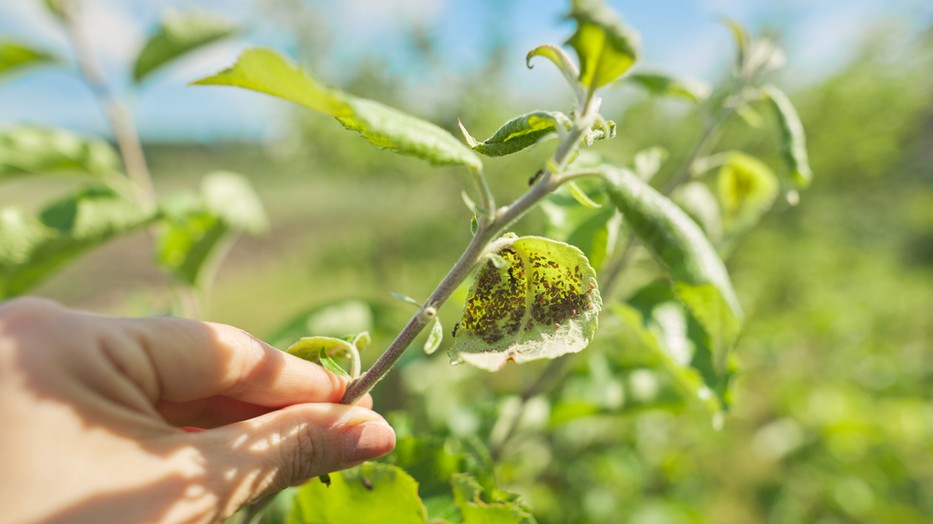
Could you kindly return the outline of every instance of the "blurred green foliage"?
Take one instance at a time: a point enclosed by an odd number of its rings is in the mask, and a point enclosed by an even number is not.
[[[717,430],[705,411],[672,401],[656,378],[638,371],[618,326],[606,321],[602,343],[566,363],[547,393],[533,396],[510,436],[501,422],[515,415],[519,395],[533,385],[544,366],[509,367],[497,375],[449,365],[443,350],[429,357],[412,350],[375,392],[377,410],[394,411],[401,436],[426,435],[458,444],[474,439],[493,443],[499,486],[522,494],[540,522],[715,523],[770,523],[933,522],[933,176],[933,38],[915,42],[908,56],[890,56],[888,35],[874,35],[849,66],[792,94],[807,131],[814,181],[798,207],[784,206],[732,249],[728,265],[748,320],[737,351],[740,368],[732,409]],[[428,169],[418,161],[377,152],[323,117],[296,116],[294,135],[270,146],[151,145],[148,150],[160,194],[197,186],[194,173],[230,168],[250,176],[270,213],[271,231],[266,237],[242,239],[233,249],[215,284],[206,316],[285,342],[307,326],[307,313],[344,298],[365,314],[349,329],[339,323],[314,334],[340,336],[351,330],[371,329],[374,344],[362,359],[372,361],[410,312],[387,296],[394,291],[421,298],[439,281],[470,236],[469,217],[458,195],[469,175],[451,168]],[[142,241],[131,236],[87,257],[38,289],[73,305],[113,311],[166,309],[158,296],[127,294],[124,285],[162,286],[165,278],[143,269],[152,253],[137,253]],[[615,120],[639,130],[599,147],[601,153],[624,161],[646,146],[663,145],[673,156],[658,177],[668,177],[700,130],[697,116],[669,103],[640,98]],[[467,83],[449,105],[438,104],[435,120],[450,126],[459,114],[481,135],[508,116],[497,103],[482,105]],[[528,155],[495,162],[491,182],[504,197],[521,193],[543,156],[535,149]],[[720,150],[744,149],[780,166],[777,142],[735,118],[727,127]],[[386,102],[401,97],[375,64],[347,82],[364,85]],[[60,187],[41,181],[10,183],[20,204]],[[539,210],[515,227],[519,234],[540,234],[545,219]],[[601,410],[574,409],[572,399],[597,399]],[[455,324],[459,303],[440,311],[446,327]],[[129,268],[118,274],[100,267],[109,258]],[[511,436],[509,447],[495,450],[495,443]],[[488,77],[502,80],[493,61]]]

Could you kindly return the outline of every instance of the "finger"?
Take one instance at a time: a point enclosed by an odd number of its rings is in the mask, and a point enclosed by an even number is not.
[[[261,406],[276,407],[309,402],[339,402],[346,387],[346,380],[313,363],[298,358],[278,350],[241,330],[227,325],[172,318],[150,318],[146,319],[121,319],[123,327],[145,353],[154,370],[150,375],[155,380],[159,399],[174,402],[183,402],[220,396]]]
[[[246,420],[268,413],[276,408],[261,406],[224,397],[211,397],[185,402],[178,402],[160,401],[155,404],[156,409],[166,422],[177,427],[187,426],[206,429],[213,428]]]
[[[207,429],[221,426],[250,419],[274,410],[274,408],[247,403],[225,397],[209,397],[211,398],[182,402],[160,401],[156,403],[156,409],[166,422],[177,427],[186,426]],[[373,398],[367,393],[356,405],[369,409],[373,407]]]
[[[394,448],[395,433],[381,416],[368,409],[335,404],[299,404],[280,409],[249,420],[194,434],[195,441],[214,470],[232,472],[227,475],[217,475],[213,489],[234,508],[270,493],[326,473],[343,469],[386,454]]]

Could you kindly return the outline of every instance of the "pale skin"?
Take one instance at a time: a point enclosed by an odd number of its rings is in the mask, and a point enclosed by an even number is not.
[[[221,521],[247,503],[291,485],[386,454],[394,448],[395,433],[380,415],[371,410],[372,400],[367,395],[354,407],[339,404],[347,382],[317,365],[285,354],[236,328],[224,325],[172,318],[127,319],[96,316],[64,308],[51,301],[29,298],[0,304],[0,505],[4,522],[138,522],[193,523]]]

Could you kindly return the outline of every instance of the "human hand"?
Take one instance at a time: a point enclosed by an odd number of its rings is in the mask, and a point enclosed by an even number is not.
[[[130,319],[101,317],[70,310],[42,299],[20,299],[0,305],[0,495],[3,522],[212,522],[223,519],[248,502],[288,486],[383,455],[394,447],[395,435],[383,418],[372,411],[368,396],[355,407],[339,405],[347,382],[317,365],[286,354],[231,326],[171,318]]]

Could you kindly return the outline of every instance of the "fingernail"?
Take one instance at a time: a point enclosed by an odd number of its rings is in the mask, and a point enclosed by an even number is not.
[[[392,451],[395,445],[395,434],[393,429],[386,423],[379,421],[373,421],[356,425],[348,429],[342,442],[343,450],[343,458],[346,463],[354,463],[379,457]]]

